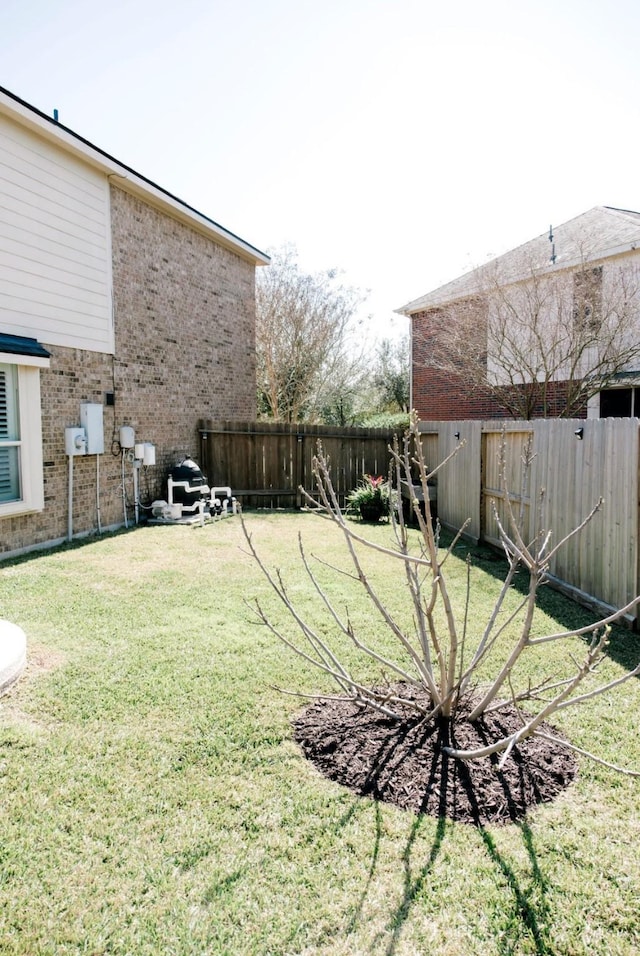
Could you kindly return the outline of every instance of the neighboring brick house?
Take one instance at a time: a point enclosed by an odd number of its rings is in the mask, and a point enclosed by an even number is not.
[[[129,466],[124,473],[129,505],[123,501],[120,426],[133,426],[137,440],[155,444],[156,464],[145,469],[140,480],[145,498],[160,496],[168,469],[186,454],[197,455],[200,418],[254,419],[256,412],[255,341],[255,268],[270,261],[263,253],[7,91],[0,88],[0,459],[0,552],[9,553],[62,540],[68,536],[68,457],[65,452],[65,427],[79,426],[82,402],[103,406],[104,454],[74,457],[72,526],[74,535],[117,525],[132,517]]]
[[[397,311],[411,318],[412,360],[412,406],[423,420],[449,420],[572,415],[595,417],[640,415],[640,213],[600,206],[404,306]],[[514,409],[526,407],[526,415],[505,408],[505,396],[512,395]]]

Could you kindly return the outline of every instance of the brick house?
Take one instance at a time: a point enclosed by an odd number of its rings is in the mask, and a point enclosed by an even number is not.
[[[412,362],[412,405],[423,420],[447,420],[538,417],[622,417],[640,414],[640,213],[599,206],[400,308],[399,312],[411,318]]]
[[[143,469],[140,486],[146,498],[160,497],[168,469],[187,454],[197,455],[199,419],[216,417],[254,419],[256,412],[255,341],[255,268],[268,263],[268,256],[4,89],[0,89],[0,477],[0,552],[11,553],[66,539],[69,527],[68,458],[65,449],[65,428],[80,425],[82,403],[101,407],[105,454],[74,455],[72,521],[74,535],[122,524],[131,510],[131,469],[125,467],[118,438],[121,425],[133,426],[137,440],[155,444],[156,464]]]

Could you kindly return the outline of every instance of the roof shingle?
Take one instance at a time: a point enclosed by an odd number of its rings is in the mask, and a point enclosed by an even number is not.
[[[483,277],[498,270],[502,283],[515,282],[529,274],[532,267],[538,271],[548,271],[565,268],[585,261],[592,262],[626,250],[640,248],[640,212],[605,206],[598,206],[553,229],[553,244],[550,240],[549,233],[545,233],[478,268],[408,303],[397,310],[401,314],[409,315],[423,310],[440,306],[477,294],[481,290]],[[555,262],[551,261],[552,247],[555,254]]]

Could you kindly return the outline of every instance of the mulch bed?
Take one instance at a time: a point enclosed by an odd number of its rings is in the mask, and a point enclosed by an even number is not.
[[[423,721],[407,711],[402,720],[392,720],[369,708],[340,700],[317,700],[294,719],[294,735],[304,754],[322,774],[356,792],[411,811],[478,825],[510,823],[523,818],[529,808],[553,800],[574,778],[577,768],[575,754],[560,745],[535,737],[528,738],[514,748],[502,771],[497,770],[500,754],[466,762],[448,757],[441,748],[448,743],[463,750],[485,745],[523,726],[512,705],[488,715],[473,724],[465,717],[470,711],[462,706],[454,721]],[[421,692],[403,685],[401,694],[416,697]],[[543,724],[541,729],[560,737],[558,730]]]

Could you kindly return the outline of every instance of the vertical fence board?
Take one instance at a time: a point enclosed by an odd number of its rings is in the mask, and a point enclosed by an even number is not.
[[[531,487],[525,467],[525,454],[534,434],[530,427],[504,429],[499,425],[491,426],[487,424],[482,431],[481,454],[482,458],[481,505],[482,538],[490,543],[499,545],[499,521],[503,528],[508,529],[511,513],[524,530],[525,537],[530,536],[531,520]],[[504,456],[501,451],[504,443]]]
[[[464,443],[449,462],[438,472],[437,485],[438,516],[444,525],[456,531],[469,519],[465,534],[476,541],[481,537],[480,492],[481,486],[481,459],[480,450],[482,431],[480,421],[438,422],[438,463],[442,462],[453,453],[460,443]],[[434,423],[429,423],[428,427],[431,432]]]

